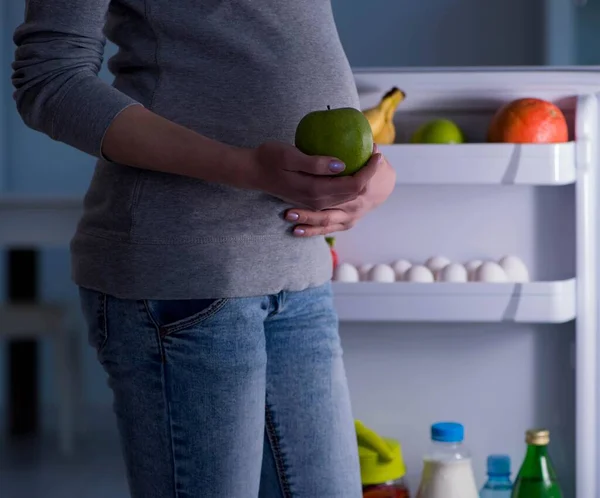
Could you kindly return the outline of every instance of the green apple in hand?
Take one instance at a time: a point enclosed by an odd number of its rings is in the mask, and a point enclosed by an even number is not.
[[[302,152],[308,155],[317,155],[330,156],[341,160],[346,166],[345,170],[338,175],[352,175],[362,168],[369,160],[373,152],[373,137],[370,124],[367,119],[361,111],[351,107],[332,109],[328,106],[327,110],[320,110],[311,112],[304,117],[297,126],[295,137],[295,145]]]

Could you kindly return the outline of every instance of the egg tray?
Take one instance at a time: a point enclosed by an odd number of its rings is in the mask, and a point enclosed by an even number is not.
[[[530,323],[563,323],[574,319],[576,315],[576,279],[557,281],[514,283],[471,282],[467,285],[460,283],[439,282],[424,284],[409,282],[386,283],[372,282],[349,283],[333,282],[334,298],[340,321],[345,322],[507,322]]]
[[[444,256],[435,256],[427,259],[424,264],[414,263],[404,259],[398,260],[390,265],[386,264],[367,264],[356,267],[348,263],[339,264],[334,272],[333,280],[346,283],[368,282],[385,283],[403,282],[418,283],[465,283],[469,282],[502,283],[524,283],[530,281],[529,272],[524,262],[518,256],[504,256],[497,262],[489,260],[471,260],[464,264],[453,262]]]

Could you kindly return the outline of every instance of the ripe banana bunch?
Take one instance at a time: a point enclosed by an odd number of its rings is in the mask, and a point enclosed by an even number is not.
[[[381,145],[386,145],[393,144],[396,136],[396,131],[393,119],[395,113],[398,106],[406,97],[405,93],[396,87],[394,87],[384,95],[377,106],[364,110],[363,112],[370,124],[373,134],[374,142]]]

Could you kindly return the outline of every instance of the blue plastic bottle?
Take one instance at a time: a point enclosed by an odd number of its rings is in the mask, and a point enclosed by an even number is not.
[[[480,498],[511,498],[512,483],[510,479],[511,470],[510,469],[510,457],[506,455],[490,455],[487,460],[487,471],[488,477],[487,481],[480,492]]]

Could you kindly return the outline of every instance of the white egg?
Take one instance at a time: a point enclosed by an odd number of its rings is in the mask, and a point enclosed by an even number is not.
[[[428,267],[421,265],[414,265],[405,273],[404,280],[408,282],[425,283],[429,283],[434,282],[434,277],[432,271]]]
[[[467,271],[469,281],[476,281],[476,273],[478,268],[482,265],[483,261],[476,259],[475,260],[471,260],[467,262],[464,266]]]
[[[476,280],[480,282],[496,283],[500,283],[507,282],[508,280],[506,273],[502,267],[498,264],[494,262],[483,262],[479,267],[476,272]]]
[[[374,265],[370,263],[366,263],[358,267],[359,276],[361,281],[367,281],[369,277],[369,273],[371,269],[372,269]]]
[[[392,264],[392,268],[394,269],[397,281],[402,281],[407,270],[412,267],[412,263],[406,260],[401,259],[396,261]]]
[[[525,264],[519,257],[510,255],[504,257],[500,259],[499,264],[504,270],[506,272],[508,280],[512,282],[517,282],[519,283],[526,282],[530,281],[529,272]]]
[[[369,275],[369,280],[374,282],[387,283],[396,282],[396,276],[395,272],[392,267],[386,264],[377,264],[370,270]]]
[[[452,262],[449,259],[443,256],[432,256],[425,262],[425,266],[430,269],[436,280],[439,278],[440,271],[449,264]]]
[[[341,263],[335,268],[333,276],[333,280],[343,282],[359,282],[359,273],[357,269],[352,264],[346,263]]]
[[[440,271],[440,276],[439,280],[446,282],[453,282],[457,283],[462,282],[468,282],[468,275],[467,271],[464,266],[458,263],[451,263],[446,266]]]

